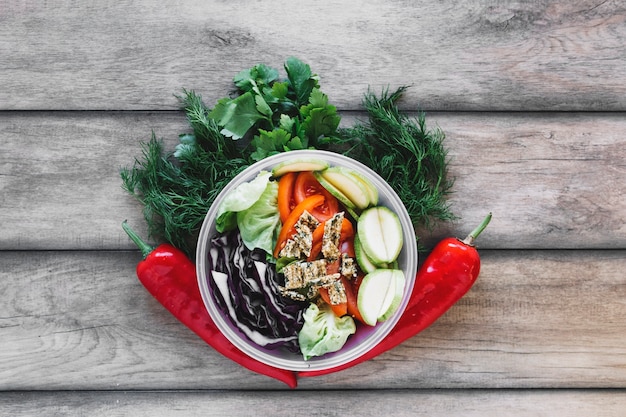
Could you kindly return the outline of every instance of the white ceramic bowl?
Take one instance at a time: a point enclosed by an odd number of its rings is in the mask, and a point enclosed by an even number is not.
[[[218,196],[207,213],[199,235],[196,263],[198,281],[203,300],[208,312],[221,332],[237,347],[250,356],[266,364],[279,368],[295,371],[322,370],[335,367],[351,361],[366,353],[386,337],[393,328],[406,308],[414,284],[418,263],[417,243],[411,220],[403,204],[395,192],[381,177],[368,167],[352,159],[336,153],[314,150],[285,152],[265,159],[253,164],[233,179]],[[339,351],[306,360],[300,355],[283,349],[273,350],[264,348],[251,341],[233,325],[228,316],[223,313],[216,304],[209,285],[208,256],[211,238],[217,234],[215,227],[215,219],[218,207],[226,194],[239,185],[255,178],[261,170],[269,171],[278,164],[287,161],[306,158],[326,160],[331,166],[341,166],[357,170],[364,175],[377,187],[379,194],[379,205],[387,206],[399,216],[404,234],[404,244],[398,259],[398,266],[405,273],[406,283],[403,299],[397,312],[389,319],[372,327],[357,323],[357,332],[349,338],[343,348]]]

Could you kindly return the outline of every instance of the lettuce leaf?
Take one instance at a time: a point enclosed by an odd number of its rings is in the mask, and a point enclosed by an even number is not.
[[[241,184],[229,192],[222,201],[218,209],[216,217],[216,230],[221,233],[229,230],[233,230],[237,225],[236,213],[242,211],[249,209],[262,195],[270,182],[271,172],[265,171],[261,171],[252,181]]]
[[[277,198],[278,194],[278,183],[270,180],[272,172],[262,171],[253,180],[239,185],[227,194],[220,205],[216,218],[216,230],[221,233],[238,228],[244,243],[250,250],[257,248],[262,249],[268,253],[272,253],[274,248],[281,223],[278,208]]]
[[[251,250],[257,248],[263,249],[267,253],[273,253],[281,225],[277,199],[278,193],[278,183],[275,181],[270,181],[259,198],[252,206],[247,209],[237,213],[237,222],[242,239],[247,247]]]
[[[299,343],[305,361],[315,356],[320,356],[330,352],[334,352],[340,350],[344,345],[348,337],[356,332],[356,325],[351,316],[337,317],[328,305],[324,305],[320,308],[316,304],[311,303],[303,315],[304,320],[304,324],[298,335]]]

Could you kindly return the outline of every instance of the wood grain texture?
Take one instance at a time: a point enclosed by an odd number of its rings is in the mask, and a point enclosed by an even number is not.
[[[322,76],[322,87],[343,110],[356,109],[369,85],[376,91],[386,86],[415,85],[406,102],[412,108],[438,110],[626,110],[626,8],[622,1],[577,0],[568,2],[545,0],[526,2],[503,2],[490,0],[421,2],[367,0],[358,2],[314,1],[299,2],[297,7],[287,7],[278,0],[229,2],[215,1],[131,1],[77,2],[68,0],[40,2],[4,2],[0,15],[0,77],[3,87],[0,93],[0,109],[151,110],[174,109],[177,103],[171,94],[183,88],[204,89],[212,102],[230,90],[232,77],[239,71],[261,62],[280,68],[287,56],[296,55],[313,66],[313,70]]]
[[[250,416],[250,410],[254,409],[254,415],[279,417],[288,416],[355,416],[364,417],[389,415],[391,409],[394,416],[430,415],[452,417],[527,417],[548,416],[571,417],[622,417],[626,404],[626,393],[622,390],[616,391],[578,390],[553,391],[519,390],[462,390],[412,391],[390,390],[374,392],[353,391],[297,392],[286,395],[272,391],[238,393],[219,391],[197,392],[22,392],[0,393],[0,413],[16,417],[38,415],[112,417],[124,416],[175,417],[219,417],[226,416],[237,417]]]
[[[385,415],[622,417],[626,408],[626,136],[626,4],[619,0],[455,1],[303,1],[287,7],[282,1],[97,1],[0,1],[0,415],[181,416],[305,415]],[[349,370],[322,377],[301,379],[297,390],[248,371],[218,354],[182,325],[145,291],[134,274],[140,256],[119,225],[125,218],[144,236],[140,205],[122,190],[119,169],[132,163],[153,130],[171,150],[187,126],[174,95],[186,88],[200,92],[210,106],[230,92],[234,74],[260,62],[279,68],[291,54],[309,63],[347,124],[362,116],[360,102],[365,91],[411,85],[400,105],[404,110],[428,110],[428,123],[445,131],[455,186],[449,201],[459,220],[419,234],[427,248],[446,235],[464,236],[490,210],[495,217],[478,242],[483,263],[480,278],[470,292],[431,327],[385,354]]]
[[[551,248],[626,248],[626,136],[626,117],[621,113],[428,113],[427,121],[431,127],[439,127],[447,134],[446,145],[450,152],[450,175],[457,180],[448,202],[460,219],[432,231],[418,230],[425,246],[431,246],[440,237],[451,234],[463,237],[491,210],[495,218],[480,240],[481,247],[518,249]],[[141,232],[144,224],[139,204],[121,188],[120,167],[131,165],[135,157],[141,157],[140,142],[148,140],[152,131],[164,140],[168,149],[173,150],[179,134],[189,131],[184,116],[177,112],[0,112],[0,135],[3,145],[0,157],[0,249],[131,249],[132,245],[119,226],[125,218]],[[343,118],[343,123],[350,124],[363,115],[350,113]]]
[[[483,263],[480,279],[469,293],[430,328],[383,355],[353,368],[323,377],[299,379],[299,389],[349,389],[556,388],[609,388],[626,389],[626,347],[623,342],[626,326],[626,257],[624,251],[571,251],[482,251]],[[281,383],[252,373],[219,355],[175,319],[145,291],[135,276],[134,268],[140,257],[139,252],[55,251],[0,251],[0,294],[4,295],[0,308],[0,390],[141,390],[216,389],[231,390],[288,389]]]

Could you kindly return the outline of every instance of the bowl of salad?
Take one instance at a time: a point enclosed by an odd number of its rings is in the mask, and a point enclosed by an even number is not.
[[[370,350],[388,335],[401,316],[410,298],[418,265],[417,243],[411,220],[403,204],[393,189],[378,175],[366,166],[341,154],[317,150],[288,151],[266,158],[252,165],[234,178],[220,193],[208,211],[199,235],[196,263],[199,287],[208,312],[221,332],[237,347],[250,356],[266,364],[293,371],[308,371],[329,369],[356,359]]]

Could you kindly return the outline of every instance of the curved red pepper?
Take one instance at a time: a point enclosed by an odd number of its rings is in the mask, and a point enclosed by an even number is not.
[[[475,282],[480,272],[480,257],[472,242],[484,230],[491,218],[491,212],[481,224],[462,241],[455,238],[447,238],[438,243],[418,271],[415,284],[408,305],[400,319],[394,328],[386,338],[370,351],[355,360],[340,366],[318,371],[308,371],[300,372],[299,376],[308,377],[324,375],[346,369],[373,358],[405,341],[428,327],[442,315],[463,296],[468,292]]]
[[[122,226],[125,231],[142,252],[144,259],[137,266],[136,272],[139,280],[153,297],[158,301],[183,324],[189,328],[218,352],[239,364],[254,372],[274,378],[283,382],[293,389],[297,386],[297,373],[269,366],[250,357],[233,345],[218,329],[204,306],[198,286],[195,266],[183,252],[168,244],[162,244],[155,248],[148,245],[124,222]]]

